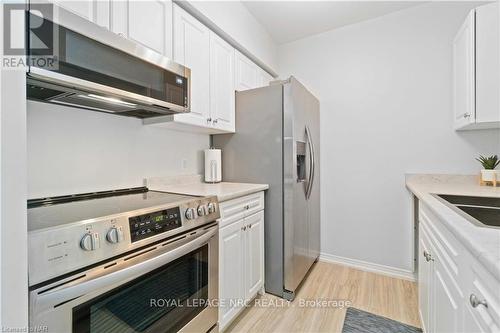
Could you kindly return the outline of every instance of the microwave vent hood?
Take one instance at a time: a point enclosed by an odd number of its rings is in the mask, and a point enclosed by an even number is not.
[[[83,91],[32,79],[28,74],[27,83],[27,95],[28,99],[38,101],[101,112],[111,113],[117,115],[141,118],[149,118],[174,114],[178,112],[172,110],[167,107],[151,105],[142,105],[138,102],[127,101],[120,97],[112,97],[96,93]]]
[[[190,112],[190,104],[191,70],[152,50],[126,38],[120,36],[56,5],[58,13],[49,20],[45,15],[39,16],[38,11],[28,11],[26,26],[27,56],[36,59],[44,56],[29,29],[31,20],[38,25],[41,19],[58,34],[46,33],[35,36],[45,45],[51,45],[54,35],[58,46],[53,48],[53,55],[57,62],[53,68],[39,67],[37,61],[31,61],[26,75],[27,81],[27,99],[138,118],[148,118]]]

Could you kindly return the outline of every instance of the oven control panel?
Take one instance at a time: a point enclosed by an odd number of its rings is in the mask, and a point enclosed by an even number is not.
[[[178,228],[182,226],[180,211],[179,207],[173,208],[136,216],[130,217],[129,221],[131,242],[135,242],[147,238]]]

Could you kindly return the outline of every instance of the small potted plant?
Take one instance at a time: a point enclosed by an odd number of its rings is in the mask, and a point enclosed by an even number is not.
[[[488,181],[493,182],[500,181],[500,172],[494,170],[500,163],[500,161],[497,155],[495,155],[487,157],[480,155],[476,160],[480,162],[483,167],[483,170],[481,170],[481,180],[484,181]]]

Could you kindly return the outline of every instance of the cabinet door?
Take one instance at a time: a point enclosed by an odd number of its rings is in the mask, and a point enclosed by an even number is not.
[[[418,285],[419,307],[422,322],[422,326],[425,332],[432,332],[433,330],[431,324],[431,294],[432,296],[431,283],[432,261],[427,261],[426,254],[430,254],[429,246],[430,244],[421,222],[419,232],[419,242],[418,265]]]
[[[89,0],[85,1],[57,0],[53,0],[53,2],[61,7],[70,11],[84,18],[108,29],[110,25],[110,0]]]
[[[185,11],[176,5],[174,5],[174,60],[179,63],[191,69],[191,112],[188,114],[176,115],[175,120],[198,126],[209,126],[209,112],[210,108],[209,91],[209,51],[210,33],[209,29]]]
[[[455,128],[458,129],[475,122],[475,58],[474,54],[475,42],[475,12],[471,11],[466,20],[460,28],[453,42],[453,67],[454,79],[453,96],[454,118]]]
[[[88,1],[82,0],[83,1],[60,0],[53,0],[53,2],[61,7],[70,11],[88,20],[93,21],[94,19],[94,9],[95,1]]]
[[[128,0],[111,0],[110,11],[110,30],[115,33],[123,37],[128,37],[128,25],[127,21],[128,17]]]
[[[235,101],[234,78],[234,48],[214,33],[210,31],[210,116],[213,122],[213,126],[219,129],[231,132],[235,132]]]
[[[268,86],[270,81],[274,80],[273,79],[272,76],[267,73],[267,72],[260,68],[258,70],[258,81],[257,86],[260,87]]]
[[[244,221],[243,219],[239,221],[220,229],[219,234],[219,298],[220,302],[219,307],[219,325],[222,330],[240,310],[240,306],[236,303],[244,298],[243,277],[243,257],[243,233],[242,229]]]
[[[235,88],[237,91],[241,91],[256,88],[257,86],[257,66],[249,59],[239,52],[235,50]]]
[[[128,3],[128,38],[129,38],[159,53],[171,58],[172,50],[172,2],[168,0],[156,0],[138,1],[130,0]]]
[[[94,22],[99,25],[106,28],[106,29],[110,29],[110,19],[111,1],[109,0],[98,0],[94,2],[95,9],[94,14]]]
[[[476,310],[467,305],[466,305],[464,310],[463,325],[464,323],[463,332],[470,333],[477,333],[488,332],[487,328],[483,328],[478,319],[472,312],[472,311]]]
[[[476,49],[475,53],[476,61],[476,109],[475,113],[476,119],[476,123],[495,122],[500,122],[499,87],[499,58],[499,21],[498,2],[480,6],[476,10],[476,30],[475,39]]]
[[[264,212],[261,211],[246,218],[244,224],[247,225],[245,239],[245,252],[246,250],[245,258],[246,266],[245,273],[245,299],[252,299],[263,286],[264,272]]]
[[[441,262],[441,258],[436,254],[434,249],[433,257],[434,259],[433,282],[434,286],[433,291],[434,296],[433,301],[433,332],[461,332],[461,325],[458,324],[462,317],[461,312],[462,307],[459,305],[462,300],[456,289],[451,278]]]

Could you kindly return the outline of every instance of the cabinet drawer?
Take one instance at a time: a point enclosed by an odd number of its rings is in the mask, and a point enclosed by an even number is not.
[[[472,281],[465,289],[467,305],[472,315],[484,332],[500,332],[500,282],[495,279],[486,269],[474,260],[471,267],[472,269]],[[473,307],[470,300],[471,295],[473,295],[480,301],[485,301],[487,305],[477,305],[477,307]]]
[[[256,193],[219,203],[220,211],[221,216],[219,226],[223,227],[243,218],[255,213],[259,211],[264,209],[264,192],[262,191]]]

